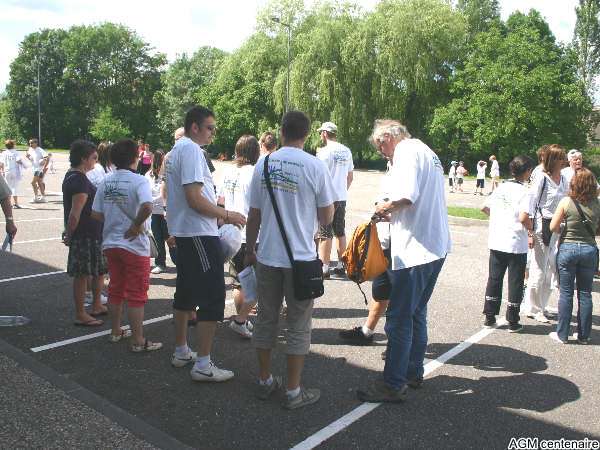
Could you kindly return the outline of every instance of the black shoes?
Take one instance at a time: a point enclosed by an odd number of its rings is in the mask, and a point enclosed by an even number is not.
[[[492,315],[486,315],[486,317],[484,323],[484,327],[487,328],[494,328],[496,325],[496,317]]]
[[[360,326],[349,330],[343,330],[338,333],[341,339],[347,340],[349,344],[354,345],[370,345],[373,341],[373,336],[366,337],[362,331],[362,327]]]

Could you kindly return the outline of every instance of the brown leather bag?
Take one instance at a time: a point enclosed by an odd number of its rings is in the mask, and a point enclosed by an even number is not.
[[[360,285],[361,282],[372,280],[387,270],[388,266],[388,261],[383,252],[378,236],[376,223],[373,221],[360,225],[356,228],[349,241],[346,249],[341,258],[347,273],[348,278]]]

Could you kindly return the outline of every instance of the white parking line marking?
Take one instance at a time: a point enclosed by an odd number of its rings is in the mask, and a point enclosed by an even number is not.
[[[8,282],[21,280],[26,279],[41,277],[54,275],[66,273],[66,271],[62,270],[61,271],[57,271],[30,275],[12,278],[4,279],[0,279],[0,283],[4,283]]]
[[[59,237],[53,237],[55,238],[36,239],[37,240],[19,241],[13,243],[15,244],[25,244],[41,242],[50,241],[61,240],[61,238]]]
[[[13,222],[15,223],[36,222],[43,221],[49,221],[60,220],[64,220],[64,218],[62,217],[59,217],[55,218],[45,218],[35,219],[31,219],[17,220]],[[0,222],[0,224],[6,224],[6,222]]]
[[[105,336],[111,333],[111,329],[98,332],[61,341],[59,341],[51,344],[30,348],[31,351],[35,353],[44,351],[65,346],[76,343],[94,339],[98,337]],[[171,313],[166,315],[143,321],[144,325],[160,322],[171,319],[173,316]],[[233,300],[227,300],[225,305],[233,304]],[[129,325],[120,327],[124,330],[130,329]]]
[[[291,450],[309,450],[314,448],[355,422],[381,405],[381,403],[363,403],[342,417],[333,422],[298,444],[294,446]],[[472,345],[480,341],[493,332],[495,328],[490,329],[483,329],[469,338],[440,356],[435,360],[431,361],[425,365],[424,378],[441,367],[450,359],[464,351]],[[506,324],[505,319],[498,322],[497,326],[502,326]]]

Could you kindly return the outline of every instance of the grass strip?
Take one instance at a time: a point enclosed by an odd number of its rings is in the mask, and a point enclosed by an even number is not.
[[[477,208],[464,207],[458,206],[448,206],[448,214],[449,216],[469,218],[470,219],[484,220],[488,220],[488,216],[486,215]]]

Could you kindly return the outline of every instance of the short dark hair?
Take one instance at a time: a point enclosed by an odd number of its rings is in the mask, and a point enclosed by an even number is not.
[[[281,135],[286,140],[297,140],[304,139],[308,136],[310,129],[310,120],[306,114],[300,111],[288,111],[283,117],[281,127]]]
[[[184,129],[187,134],[190,131],[192,124],[195,123],[199,126],[203,124],[204,120],[209,117],[214,117],[214,113],[209,109],[203,106],[196,106],[188,110],[185,117],[184,125]]]
[[[7,139],[5,142],[5,147],[8,149],[13,149],[15,145],[15,141],[10,139]]]
[[[97,151],[96,145],[89,141],[81,139],[76,140],[70,145],[69,160],[71,167],[76,167],[80,165],[84,159],[86,159],[92,154]]]
[[[259,143],[265,146],[265,148],[269,151],[273,151],[276,149],[277,145],[277,141],[276,137],[274,133],[270,131],[265,131],[261,136],[259,140]]]
[[[533,168],[534,164],[533,160],[528,157],[523,155],[519,155],[512,159],[509,165],[509,170],[513,177],[520,177],[529,170]]]
[[[160,170],[161,170],[164,158],[164,151],[158,149],[153,152],[152,166],[151,169],[151,174],[154,178],[158,178],[160,174]]]
[[[259,143],[255,136],[249,135],[242,135],[238,140],[235,146],[236,163],[238,167],[241,167],[248,164],[253,165],[256,163],[260,154],[260,148]]]
[[[138,157],[138,147],[136,142],[131,139],[123,139],[116,142],[112,147],[110,151],[110,158],[113,164],[119,169],[127,169],[135,162]]]

